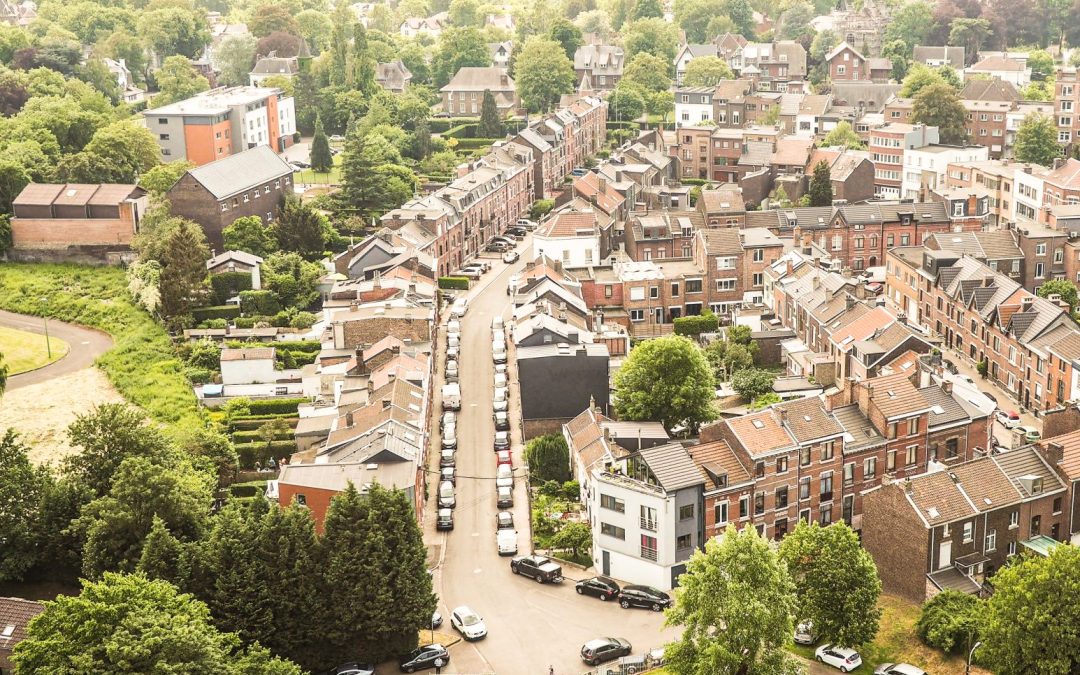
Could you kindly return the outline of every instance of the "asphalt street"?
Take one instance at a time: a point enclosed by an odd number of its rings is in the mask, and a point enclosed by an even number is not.
[[[472,643],[460,643],[451,648],[451,663],[443,673],[546,674],[551,666],[558,675],[583,673],[590,669],[579,658],[580,646],[590,639],[606,636],[623,637],[631,641],[637,654],[675,638],[674,629],[662,629],[663,615],[645,610],[623,610],[616,604],[576,595],[572,578],[583,578],[581,571],[564,568],[567,579],[560,585],[543,585],[510,572],[509,557],[498,556],[495,540],[495,464],[492,398],[494,368],[491,357],[491,320],[498,314],[509,320],[511,305],[506,289],[511,274],[522,270],[531,247],[531,236],[517,246],[523,260],[507,267],[499,258],[490,258],[493,267],[470,292],[470,305],[462,324],[462,360],[459,367],[463,406],[458,418],[457,487],[454,531],[447,533],[434,533],[434,508],[427,508],[426,537],[430,543],[441,544],[441,561],[435,572],[435,589],[440,598],[439,608],[446,620],[454,607],[466,604],[483,617],[489,632],[488,638]],[[514,521],[519,535],[519,553],[529,553],[529,517],[522,460],[522,444],[516,375],[510,353],[511,407],[515,485]],[[445,331],[440,331],[437,391],[441,389],[445,357]]]
[[[70,347],[69,353],[64,357],[44,367],[9,377],[7,383],[7,389],[11,390],[39,383],[92,366],[97,357],[112,347],[114,341],[106,333],[93,329],[57,321],[50,320],[48,324],[49,335],[67,342]],[[0,326],[40,334],[45,332],[44,319],[38,317],[0,311]]]

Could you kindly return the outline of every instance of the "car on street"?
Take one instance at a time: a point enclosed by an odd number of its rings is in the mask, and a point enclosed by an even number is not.
[[[496,431],[505,431],[510,429],[510,425],[507,411],[500,411],[493,414],[493,419]]]
[[[520,258],[520,254],[515,251],[511,250],[503,253],[502,259],[504,263],[508,264],[512,264],[517,262]]]
[[[877,667],[874,671],[874,675],[927,675],[926,671],[913,665],[905,663],[885,663]]]
[[[496,453],[496,462],[497,466],[502,465],[507,465],[512,467],[513,465],[511,454],[508,450],[497,450]]]
[[[513,487],[513,472],[512,467],[504,464],[497,466],[496,479],[496,487]]]
[[[950,373],[954,375],[958,373],[958,369],[954,363],[950,360],[944,358],[943,363],[946,370]]]
[[[535,230],[537,226],[536,221],[531,220],[522,218],[517,220],[515,224],[516,227],[523,228],[529,231]]]
[[[591,640],[583,645],[580,652],[582,660],[591,667],[631,654],[632,646],[626,639],[606,637]]]
[[[454,360],[449,360],[446,365],[445,375],[447,382],[454,382],[458,381],[459,375],[458,363]]]
[[[575,587],[576,592],[580,595],[588,595],[596,597],[603,601],[617,597],[620,591],[620,587],[614,580],[601,576],[598,576],[583,580],[577,583]]]
[[[512,247],[505,242],[500,240],[493,240],[486,245],[484,251],[491,252],[503,253]]]
[[[487,636],[487,629],[481,617],[467,606],[461,606],[454,609],[451,615],[451,626],[460,633],[466,641],[478,640]]]
[[[342,664],[326,672],[325,675],[374,675],[375,671],[375,664],[353,662]]]
[[[419,670],[435,668],[437,660],[444,666],[449,664],[451,658],[448,651],[442,644],[430,644],[421,647],[399,658],[399,669],[406,673],[413,673]]]
[[[328,137],[328,141],[331,143],[344,143],[345,139],[344,136],[335,134]]]
[[[460,322],[452,319],[448,322],[447,326],[447,330],[448,336],[459,336],[460,340],[461,327]]]
[[[456,465],[456,454],[455,450],[449,449],[445,449],[441,451],[440,460],[440,468],[453,467]]]
[[[455,300],[451,308],[451,318],[460,319],[467,313],[468,305],[468,298],[462,297]]]
[[[458,361],[460,356],[460,349],[457,343],[451,346],[448,346],[446,354],[447,361]]]
[[[816,641],[813,634],[813,625],[811,621],[807,621],[797,624],[793,638],[795,643],[802,645],[811,645]]]
[[[306,162],[299,160],[293,160],[291,163],[292,165],[301,169],[310,169],[312,165],[308,162]]]
[[[456,467],[445,467],[440,469],[440,481],[448,481],[452,483],[456,484]]]
[[[503,529],[496,532],[497,551],[500,556],[509,555],[514,555],[518,554],[517,534],[516,530],[508,529]]]
[[[494,364],[502,364],[507,362],[507,354],[505,342],[500,342],[492,341],[492,356]]]
[[[497,491],[496,493],[497,497],[496,502],[497,508],[512,508],[514,504],[513,495],[513,491],[511,487],[497,487]]]
[[[507,377],[505,373],[498,373],[497,371],[494,375],[494,380],[493,380],[495,388],[502,388],[507,387]]]
[[[531,577],[539,583],[557,583],[563,581],[562,568],[545,556],[533,555],[514,557],[510,563],[511,571],[515,574]]]
[[[475,280],[478,280],[482,275],[484,270],[479,267],[465,267],[458,271],[454,276],[460,276]]]
[[[670,595],[654,587],[639,585],[629,585],[622,588],[618,596],[620,606],[624,608],[637,607],[648,608],[658,612],[672,604]]]
[[[518,285],[520,281],[520,274],[515,274],[510,277],[507,286],[507,295],[511,295],[517,291]]]
[[[444,429],[441,443],[443,449],[457,450],[458,445],[456,434],[456,424],[449,424]]]
[[[454,527],[453,510],[449,508],[440,508],[437,513],[436,524],[436,531],[452,531]]]
[[[505,387],[497,387],[494,389],[493,400],[493,407],[494,411],[505,411],[508,407],[508,389]]]
[[[510,439],[509,432],[505,431],[496,431],[494,439],[494,443],[493,443],[495,451],[506,450],[510,448]]]
[[[455,488],[454,484],[448,481],[444,481],[439,485],[438,492],[438,508],[454,508],[456,505]]]
[[[840,647],[830,644],[824,644],[817,648],[815,655],[816,660],[823,663],[834,667],[845,673],[859,668],[862,664],[861,656],[853,649]]]
[[[431,624],[431,628],[434,630],[442,626],[443,622],[443,618],[439,612],[435,611],[432,616]]]
[[[449,410],[453,411],[460,410],[461,404],[461,398],[460,387],[458,383],[444,384],[441,390],[442,398],[442,406],[444,411]]]
[[[440,420],[440,430],[445,429],[447,425],[456,424],[456,413],[452,411],[445,411],[442,416]]]
[[[513,226],[506,230],[506,234],[515,238],[515,239],[519,239],[524,238],[527,234],[526,228],[517,226]]]
[[[1035,443],[1041,439],[1041,432],[1036,428],[1032,426],[1020,426],[1016,429],[1024,434],[1024,439],[1026,443]]]
[[[497,530],[506,529],[514,529],[513,513],[509,511],[498,511],[496,515],[496,520]]]
[[[998,410],[995,414],[995,419],[1007,429],[1011,429],[1020,426],[1020,418],[1018,412],[1012,411]]]

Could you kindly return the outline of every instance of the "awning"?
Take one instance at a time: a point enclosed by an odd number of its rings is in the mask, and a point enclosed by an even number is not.
[[[1060,545],[1060,542],[1046,535],[1039,535],[1021,542],[1021,545],[1040,555],[1046,557],[1055,548]]]

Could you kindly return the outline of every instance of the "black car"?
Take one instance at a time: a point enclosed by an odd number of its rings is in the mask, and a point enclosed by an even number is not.
[[[954,363],[950,360],[944,358],[943,363],[947,371],[954,375],[958,373],[958,369]]]
[[[436,661],[441,659],[441,666],[448,665],[450,660],[449,654],[446,648],[439,644],[422,646],[410,653],[399,658],[399,668],[402,672],[411,673],[416,671],[436,667]]]
[[[510,429],[510,425],[507,413],[504,411],[498,411],[500,412],[495,412],[493,416],[495,428],[498,431],[505,431]]]
[[[516,239],[521,239],[525,237],[527,232],[524,228],[516,227],[510,227],[506,232],[506,234],[515,238]]]
[[[593,666],[630,654],[632,650],[632,646],[626,639],[606,637],[592,640],[584,644],[580,653],[583,661],[587,664]]]
[[[620,591],[619,585],[614,581],[608,578],[602,576],[598,576],[578,582],[575,587],[576,592],[581,595],[589,595],[597,597],[604,601],[617,597]]]
[[[637,607],[648,608],[658,612],[671,605],[671,597],[666,593],[653,587],[636,585],[628,585],[622,589],[618,596],[620,606],[624,608]]]

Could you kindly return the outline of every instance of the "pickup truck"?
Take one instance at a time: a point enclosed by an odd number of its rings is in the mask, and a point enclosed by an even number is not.
[[[513,573],[530,577],[539,583],[560,583],[563,579],[561,566],[551,562],[549,558],[542,556],[531,555],[529,556],[518,556],[511,559],[510,565]]]

